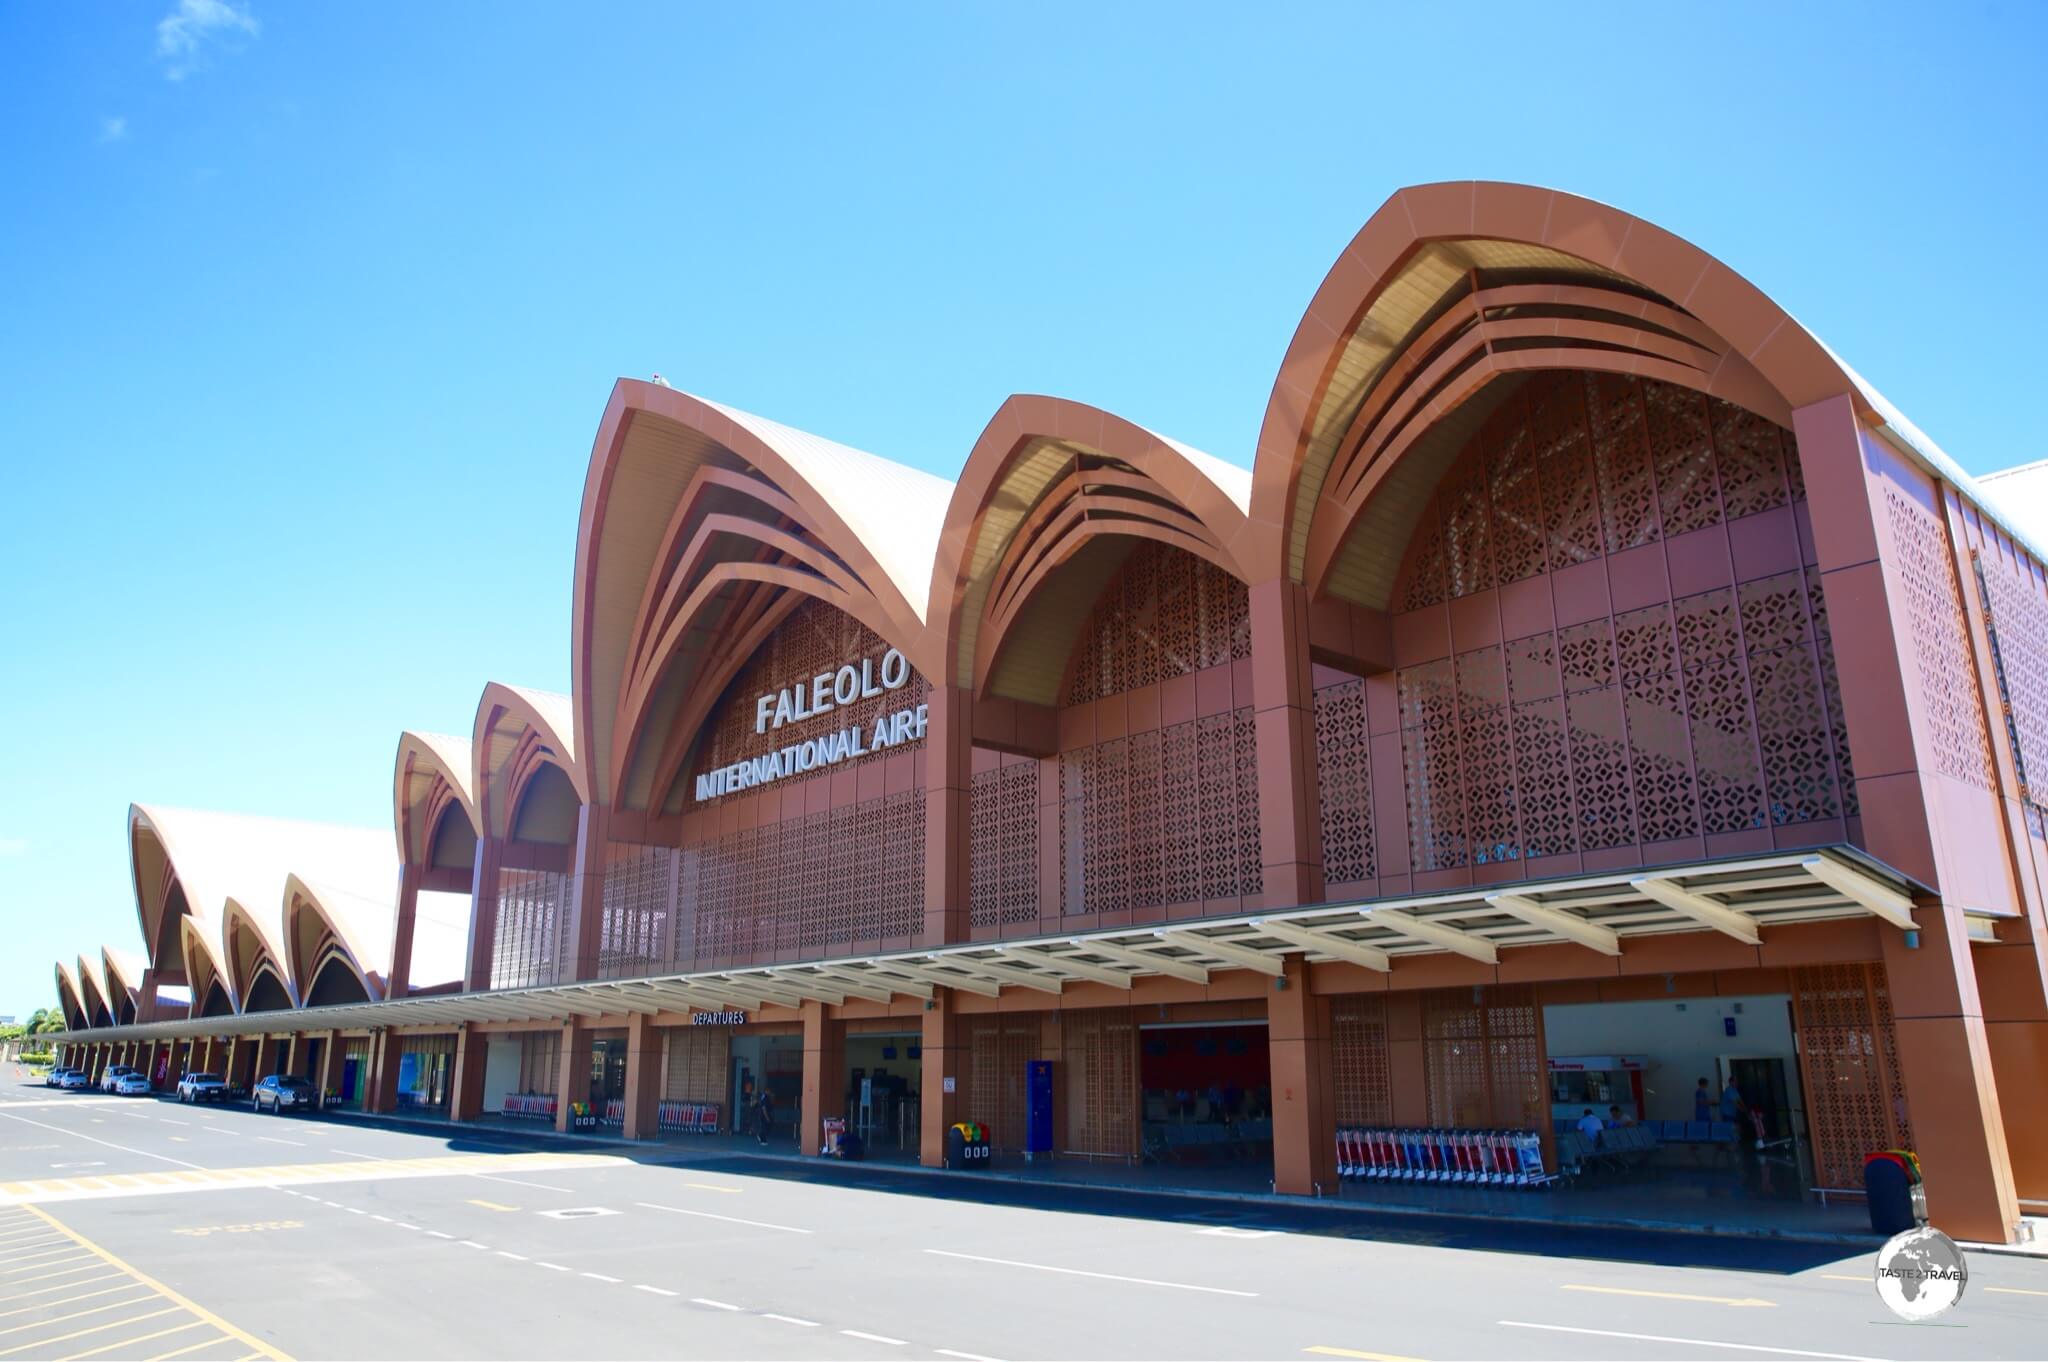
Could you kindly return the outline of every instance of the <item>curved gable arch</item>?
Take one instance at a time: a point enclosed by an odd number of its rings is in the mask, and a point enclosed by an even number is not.
[[[1310,579],[1313,545],[1326,581],[1347,526],[1330,523],[1321,507],[1334,489],[1355,520],[1372,467],[1393,468],[1409,444],[1480,391],[1491,377],[1538,367],[1624,368],[1700,388],[1782,422],[1793,409],[1845,392],[1883,421],[1872,395],[1821,343],[1760,291],[1699,248],[1619,210],[1557,191],[1516,184],[1460,182],[1402,189],[1375,213],[1333,265],[1291,341],[1268,404],[1255,466],[1250,519],[1269,530],[1257,547],[1259,575]],[[1375,439],[1379,457],[1347,470],[1343,461]]]
[[[109,946],[103,946],[101,954],[101,976],[106,982],[108,998],[117,1023],[125,1025],[135,1022],[143,980],[139,962]]]
[[[218,927],[188,914],[179,921],[181,958],[195,1008],[202,1006],[210,988],[218,988],[227,1001],[229,1013],[240,1010],[234,990],[232,978],[224,968]]]
[[[236,1000],[238,1011],[249,1011],[252,988],[259,970],[270,970],[290,998],[294,992],[279,931],[246,904],[232,898],[227,901],[221,924],[222,956],[230,992]]]
[[[433,863],[435,838],[450,810],[459,810],[474,835],[481,835],[481,818],[475,793],[476,767],[470,738],[407,730],[400,735],[394,769],[394,832],[401,864],[426,865]]]
[[[1067,652],[1119,556],[1089,551],[1104,538],[1157,541],[1189,552],[1246,581],[1254,535],[1249,520],[1251,474],[1092,406],[1050,397],[1017,395],[1000,407],[970,454],[942,534],[927,610],[950,682],[989,692],[1006,651],[1029,654],[1046,675]],[[1040,589],[1056,580],[1064,609],[1046,609]]]
[[[485,687],[479,702],[472,750],[474,765],[471,787],[476,791],[479,821],[486,835],[509,838],[521,794],[541,765],[553,766],[567,778],[579,802],[589,802],[587,778],[573,746],[572,705],[568,696],[492,682]]]
[[[391,946],[388,909],[316,887],[294,874],[287,879],[285,893],[286,946],[288,973],[301,999],[310,1004],[314,981],[330,962],[339,960],[355,975],[367,999],[375,1000],[383,996],[383,981],[388,975]]]
[[[661,798],[657,772],[673,763],[673,727],[685,696],[712,689],[704,669],[739,662],[718,642],[747,632],[765,613],[791,608],[771,586],[810,587],[860,604],[857,613],[923,671],[928,663],[924,613],[933,555],[951,486],[943,479],[662,386],[623,379],[616,386],[595,442],[579,526],[572,632],[578,738],[597,798],[621,807],[645,807]],[[734,566],[777,568],[792,575],[779,583],[737,573],[712,583],[718,568]],[[742,577],[764,589],[739,589]]]
[[[107,990],[97,964],[81,953],[77,958],[76,977],[81,987],[81,1001],[90,1024],[94,1026],[105,1026],[114,1024],[114,1012],[108,1001]]]
[[[86,1029],[90,1022],[75,975],[62,961],[56,961],[54,967],[60,1010],[64,1015],[67,1031],[78,1031]]]

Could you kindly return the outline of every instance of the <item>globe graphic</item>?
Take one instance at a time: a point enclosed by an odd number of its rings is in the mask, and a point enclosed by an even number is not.
[[[1961,1298],[1968,1278],[1963,1254],[1953,1241],[1938,1230],[1925,1226],[1896,1235],[1878,1251],[1876,1270],[1876,1287],[1881,1300],[1899,1317],[1914,1322],[1932,1319],[1953,1307]]]

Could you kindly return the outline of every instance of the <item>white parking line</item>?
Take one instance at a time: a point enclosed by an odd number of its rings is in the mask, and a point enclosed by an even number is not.
[[[723,1311],[736,1312],[740,1310],[739,1306],[706,1298],[691,1298],[692,1303]]]
[[[544,1269],[562,1272],[572,1271],[568,1267],[550,1262],[536,1260],[535,1265]]]
[[[677,1214],[685,1215],[789,1233],[810,1234],[816,1232],[810,1229],[788,1226],[651,1203],[638,1202],[634,1204],[650,1209],[655,1209]]]
[[[941,1348],[935,1350],[938,1354],[963,1360],[963,1362],[998,1362],[998,1359],[970,1353],[948,1349]]]
[[[474,1177],[560,1193],[570,1193],[572,1189],[543,1184],[497,1175],[478,1173],[474,1173],[467,1175]]]
[[[371,1213],[371,1218],[380,1222],[387,1223],[395,1223],[390,1217],[375,1213]]]
[[[656,1295],[668,1297],[678,1296],[678,1292],[646,1284],[635,1284],[634,1289]]]
[[[304,1142],[277,1137],[259,1135],[254,1137],[261,1141],[304,1148]]]
[[[392,1221],[397,1227],[404,1230],[418,1232],[421,1227],[413,1224],[401,1221]]]
[[[453,1240],[455,1236],[441,1231],[429,1229],[425,1231],[430,1236],[446,1240]]]
[[[517,1261],[528,1261],[527,1256],[508,1251],[498,1250],[496,1255]]]
[[[906,1341],[853,1329],[841,1329],[840,1334],[847,1336],[890,1346],[906,1346]]]
[[[1859,1356],[1693,1338],[1655,1335],[1516,1321],[1500,1320],[1496,1324],[1507,1327],[1685,1345],[1810,1358],[1829,1359],[1833,1362],[1879,1362],[1879,1360]]]
[[[622,1279],[588,1271],[579,1273],[584,1277],[611,1284],[621,1284]]]
[[[156,1159],[190,1169],[199,1169],[199,1165],[153,1152],[124,1146],[73,1130],[6,1113],[0,1113],[0,1118],[7,1119],[84,1140],[123,1152]]]
[[[1258,1292],[1174,1282],[1113,1274],[933,1249],[925,1249],[928,1254],[997,1265],[1144,1285],[1245,1298],[1256,1298]]]
[[[487,1246],[475,1241],[467,1240],[456,1241],[462,1246],[466,1246],[478,1250],[489,1251]]]
[[[348,1157],[363,1160],[378,1162],[390,1161],[379,1156],[360,1153],[355,1151],[340,1149],[329,1149],[329,1153],[342,1155]]]
[[[779,1321],[801,1327],[812,1328],[820,1327],[818,1322],[785,1315],[767,1312],[763,1312],[761,1318]]]

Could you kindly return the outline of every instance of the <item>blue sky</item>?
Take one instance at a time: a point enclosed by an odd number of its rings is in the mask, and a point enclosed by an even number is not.
[[[0,1],[0,695],[15,723],[0,791],[0,1014],[51,1002],[50,960],[109,942],[139,948],[122,826],[131,799],[388,826],[394,739],[403,726],[466,732],[487,679],[566,689],[573,534],[590,442],[614,377],[646,374],[951,477],[995,406],[1013,390],[1074,396],[1246,464],[1282,350],[1327,266],[1380,202],[1403,183],[1480,176],[1546,183],[1613,202],[1704,245],[1798,314],[1972,471],[2043,456],[2022,395],[2034,389],[2044,210],[2044,13],[2038,5],[1591,7],[1573,19],[1530,7],[1160,6],[288,5],[269,0]]]

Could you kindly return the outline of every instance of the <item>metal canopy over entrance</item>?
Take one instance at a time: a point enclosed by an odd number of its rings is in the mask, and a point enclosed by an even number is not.
[[[1289,953],[1387,972],[1398,958],[1449,952],[1494,965],[1503,949],[1569,942],[1615,956],[1631,937],[1713,931],[1756,945],[1764,927],[1869,916],[1911,931],[1914,884],[1852,847],[1840,847],[1460,889],[1392,899],[832,960],[808,965],[773,966],[395,1000],[90,1029],[66,1037],[95,1041],[306,1030],[433,1026],[732,1009],[857,999],[886,1002],[895,996],[930,998],[938,987],[995,998],[1006,985],[1058,996],[1069,982],[1086,981],[1128,990],[1138,977],[1168,976],[1206,985],[1211,973],[1244,968],[1278,976]]]

